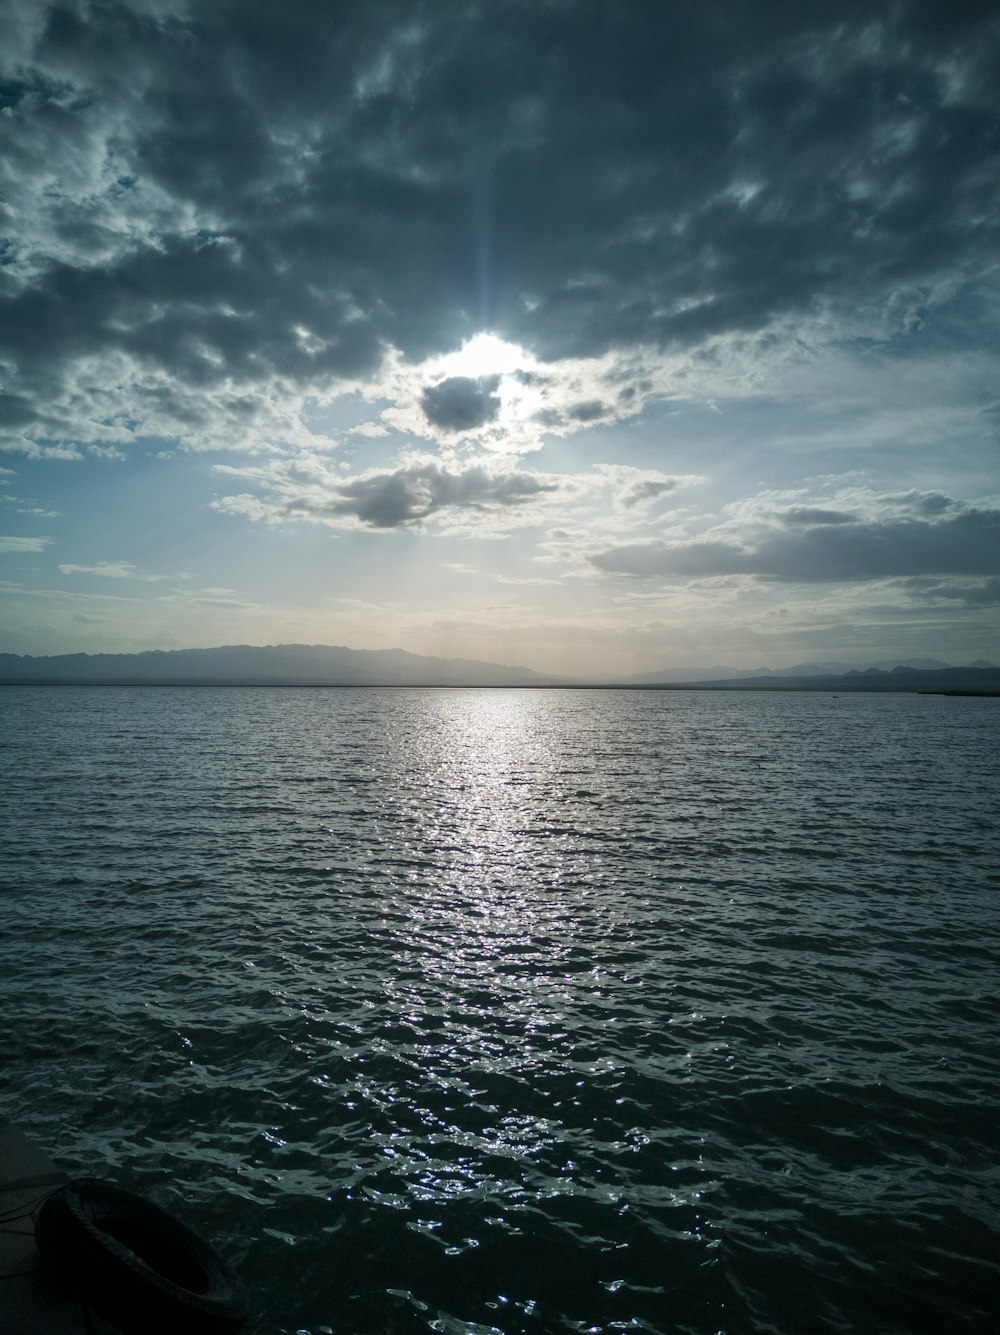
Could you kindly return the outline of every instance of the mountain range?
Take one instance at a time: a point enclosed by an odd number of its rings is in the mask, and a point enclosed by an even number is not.
[[[450,685],[486,686],[549,685],[558,680],[523,668],[463,659],[446,659],[417,655],[401,650],[355,650],[341,646],[303,645],[252,646],[242,645],[202,649],[156,650],[126,654],[77,654],[40,657],[0,654],[0,682],[85,684],[268,685]]]
[[[673,667],[634,675],[625,679],[624,684],[651,685],[679,682],[690,683],[694,682],[774,677],[816,677],[841,675],[854,671],[892,671],[899,667],[918,670],[944,670],[955,666],[934,658],[913,659],[893,659],[859,663],[845,663],[840,661],[806,662],[779,669],[760,667],[743,669],[720,665],[710,667],[692,666]],[[983,659],[970,666],[989,667],[995,666]]]
[[[891,660],[855,665],[833,662],[804,663],[781,669],[738,669],[724,666],[672,668],[615,679],[575,679],[538,673],[526,668],[464,659],[420,656],[401,650],[355,650],[341,646],[303,645],[251,646],[244,645],[202,649],[156,650],[125,654],[73,654],[42,657],[0,653],[0,684],[230,685],[530,686],[614,685],[633,688],[694,686],[705,689],[943,690],[1000,692],[1000,668],[983,659],[961,668],[935,659]]]

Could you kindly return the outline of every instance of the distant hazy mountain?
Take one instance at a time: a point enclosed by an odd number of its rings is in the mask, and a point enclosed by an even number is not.
[[[738,678],[705,680],[687,683],[680,682],[660,683],[662,689],[676,689],[688,684],[699,690],[737,690],[792,691],[827,690],[836,692],[873,691],[938,692],[1000,694],[1000,668],[980,659],[976,664],[963,667],[947,666],[935,669],[923,669],[897,665],[890,670],[873,667],[834,674],[804,674],[796,676],[773,673],[761,676],[745,676]]]
[[[280,645],[276,646],[233,646],[121,654],[79,654],[39,657],[0,654],[0,683],[51,684],[188,685],[353,685],[538,686],[583,683],[537,673],[525,668],[471,660],[428,657],[397,650],[357,650],[336,646]],[[636,688],[690,686],[705,689],[797,690],[806,689],[857,690],[1000,690],[1000,669],[982,660],[967,667],[953,667],[930,659],[849,669],[843,664],[802,664],[786,669],[679,668],[603,683]]]
[[[765,667],[750,669],[742,669],[720,665],[710,667],[695,666],[668,668],[633,675],[620,679],[622,684],[631,685],[660,684],[678,682],[694,682],[717,679],[735,679],[743,677],[768,675],[772,670]]]
[[[255,685],[546,685],[556,680],[525,668],[469,660],[426,657],[399,650],[355,650],[337,646],[280,645],[276,646],[227,646],[218,648],[153,651],[131,654],[79,654],[39,657],[0,654],[0,682],[80,684],[232,684]]]
[[[727,680],[731,681],[772,677],[825,677],[842,675],[850,672],[871,670],[892,671],[898,667],[921,670],[942,670],[955,666],[936,659],[892,659],[858,664],[834,661],[802,663],[779,669],[765,668],[739,669],[718,665],[710,667],[688,667],[670,668],[631,676],[623,680],[623,684],[633,685]],[[971,666],[994,666],[984,660]]]

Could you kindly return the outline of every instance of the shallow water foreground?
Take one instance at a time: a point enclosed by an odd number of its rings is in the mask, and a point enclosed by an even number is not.
[[[4,834],[0,964],[5,1010],[0,1108],[71,1170],[111,1176],[178,1213],[240,1264],[268,1332],[655,1332],[660,1335],[760,1332],[980,1332],[990,1328],[1000,1287],[996,1015],[998,917],[998,701],[933,697],[662,692],[48,688],[2,689]]]

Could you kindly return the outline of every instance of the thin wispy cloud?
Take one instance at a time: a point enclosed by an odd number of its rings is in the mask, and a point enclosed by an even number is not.
[[[0,536],[0,553],[34,553],[41,552],[51,543],[52,539],[48,537],[33,536],[29,537],[11,536]]]
[[[140,580],[144,582],[158,582],[171,578],[171,576],[145,574],[135,568],[131,562],[100,562],[94,565],[85,565],[69,563],[61,563],[58,568],[62,575],[93,575],[106,578]]]

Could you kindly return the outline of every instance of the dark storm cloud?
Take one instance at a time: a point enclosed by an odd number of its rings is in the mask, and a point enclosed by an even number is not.
[[[848,581],[924,575],[1000,575],[1000,511],[971,509],[936,523],[908,518],[877,522],[854,519],[846,523],[821,522],[810,527],[772,533],[755,544],[699,540],[675,544],[656,541],[617,546],[592,554],[589,561],[600,571],[642,578],[702,578],[733,575],[750,575],[778,581]]]
[[[942,0],[763,4],[481,0],[458,6],[407,0],[321,6],[304,1],[39,3],[9,6],[0,90],[7,151],[7,234],[0,273],[0,354],[13,389],[42,406],[84,375],[91,415],[111,421],[120,405],[99,395],[128,390],[131,413],[157,412],[144,372],[169,374],[201,389],[255,387],[274,377],[303,390],[373,373],[388,345],[412,359],[447,350],[485,326],[549,359],[642,344],[686,348],[716,334],[765,329],[784,318],[822,312],[835,334],[837,315],[867,304],[912,319],[943,277],[958,283],[984,273],[997,241],[997,129],[991,67],[1000,29],[993,7]],[[456,395],[424,400],[430,417],[448,429],[463,409]],[[490,401],[464,391],[467,417],[487,412]],[[574,410],[585,422],[596,402]]]
[[[428,387],[422,394],[422,406],[426,417],[432,424],[449,431],[466,431],[475,429],[496,418],[500,407],[500,399],[496,392],[500,381],[500,376],[476,378],[458,376],[447,379],[436,385]]]

